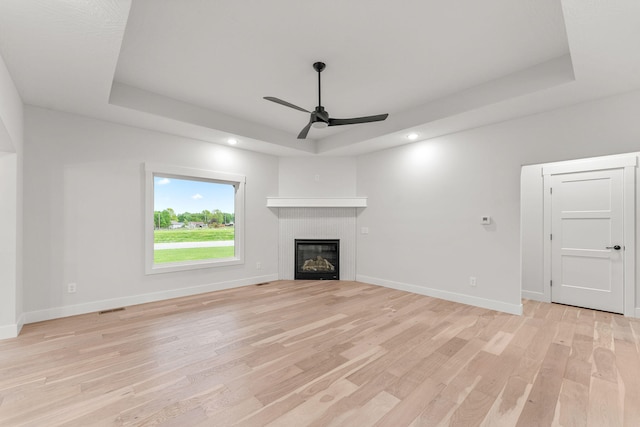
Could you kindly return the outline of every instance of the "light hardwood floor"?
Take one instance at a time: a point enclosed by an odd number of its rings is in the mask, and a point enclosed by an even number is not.
[[[131,307],[119,312],[84,315],[27,325],[17,339],[0,341],[0,426],[149,426],[390,426],[484,425],[489,426],[640,426],[640,321],[606,313],[572,307],[524,301],[524,316],[516,316],[355,282],[281,281]]]

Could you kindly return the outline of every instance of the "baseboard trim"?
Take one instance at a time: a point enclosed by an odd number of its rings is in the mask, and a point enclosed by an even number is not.
[[[0,325],[0,340],[8,339],[17,337],[19,332],[19,329],[18,324],[10,324],[6,325]]]
[[[25,323],[25,314],[23,313],[19,316],[18,321],[16,327],[17,325],[17,331],[16,335],[19,335]]]
[[[410,284],[398,282],[372,277],[361,275],[357,275],[357,281],[381,286],[409,292],[455,302],[503,312],[516,315],[522,315],[523,308],[521,304],[510,304],[498,301],[461,294]]]
[[[83,314],[146,303],[193,295],[251,285],[265,282],[278,280],[278,274],[271,274],[230,281],[215,283],[191,287],[118,298],[96,301],[80,304],[27,312],[23,314],[23,324],[49,320]]]
[[[522,290],[521,293],[522,298],[536,301],[545,302],[549,302],[546,297],[544,293],[535,292]]]
[[[638,307],[636,307],[635,310],[635,316],[633,317],[637,318],[640,318],[640,308]]]

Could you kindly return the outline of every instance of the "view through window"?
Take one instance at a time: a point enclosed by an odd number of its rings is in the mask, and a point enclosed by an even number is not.
[[[200,180],[178,179],[166,176],[154,175],[154,263],[167,263],[210,259],[231,258],[235,256],[235,209],[234,205],[235,187],[231,184]]]
[[[244,176],[209,171],[145,164],[147,189],[146,214],[146,242],[147,274],[238,264],[243,262],[242,239],[242,232]]]

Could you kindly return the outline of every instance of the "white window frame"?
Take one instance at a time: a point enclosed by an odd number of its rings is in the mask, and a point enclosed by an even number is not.
[[[145,177],[145,207],[144,211],[145,241],[145,271],[146,275],[153,274],[192,270],[206,268],[230,266],[244,263],[244,206],[245,202],[244,191],[246,177],[243,175],[173,166],[145,163],[144,167]],[[154,183],[154,176],[159,176],[177,179],[208,181],[217,183],[233,185],[235,189],[234,212],[234,235],[235,239],[234,248],[235,255],[231,258],[212,259],[175,262],[164,264],[154,264],[154,198],[155,194]]]

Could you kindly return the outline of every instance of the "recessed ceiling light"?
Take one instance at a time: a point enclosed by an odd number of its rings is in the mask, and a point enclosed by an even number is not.
[[[412,141],[417,139],[419,135],[416,133],[411,133],[407,135],[407,138]]]
[[[232,145],[236,145],[238,142],[238,140],[233,138],[230,138],[227,140],[228,144]]]

